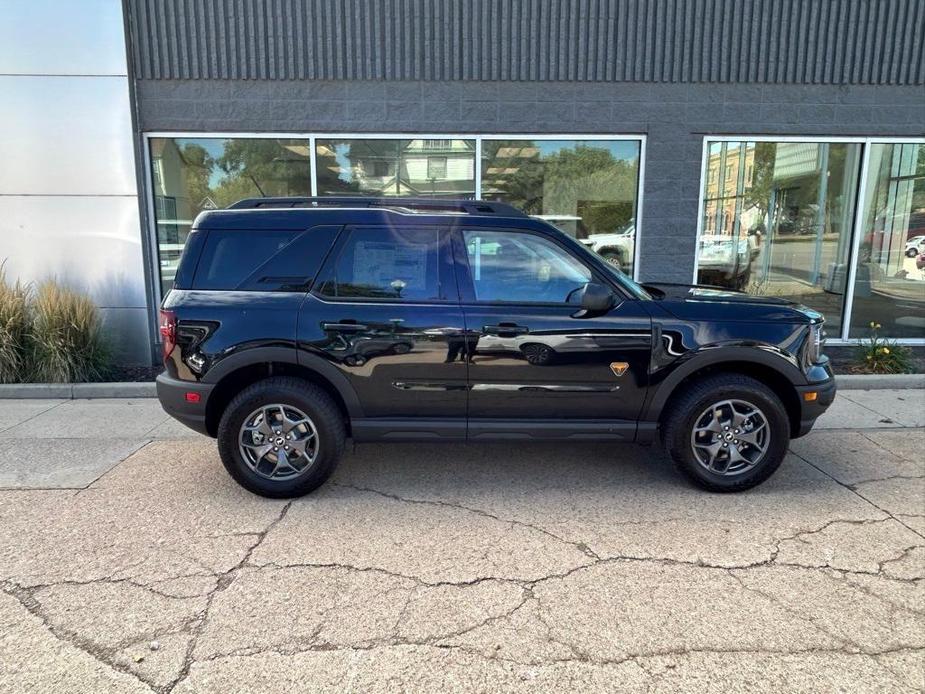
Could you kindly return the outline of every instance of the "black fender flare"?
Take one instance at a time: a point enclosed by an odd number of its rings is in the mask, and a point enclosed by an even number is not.
[[[682,358],[683,364],[665,367],[673,370],[664,379],[650,390],[640,421],[658,421],[667,402],[679,384],[685,379],[706,367],[713,366],[726,362],[749,363],[770,369],[779,374],[784,381],[795,388],[807,383],[805,376],[795,363],[777,349],[769,348],[764,350],[751,346],[718,346],[698,349],[693,355]]]
[[[306,368],[316,373],[330,383],[340,396],[351,419],[363,416],[363,411],[358,397],[354,389],[345,376],[331,363],[316,355],[298,351],[292,346],[262,346],[240,350],[218,361],[204,376],[202,383],[217,384],[228,375],[240,369],[257,364],[273,362],[290,364]]]

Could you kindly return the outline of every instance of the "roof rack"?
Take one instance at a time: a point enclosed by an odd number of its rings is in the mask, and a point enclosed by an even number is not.
[[[332,207],[364,207],[373,208],[378,207],[427,212],[453,212],[474,215],[493,215],[509,217],[527,217],[525,213],[509,204],[492,201],[449,199],[411,198],[385,197],[386,198],[368,197],[328,196],[330,197],[268,197],[243,199],[231,205],[228,209],[266,209]]]

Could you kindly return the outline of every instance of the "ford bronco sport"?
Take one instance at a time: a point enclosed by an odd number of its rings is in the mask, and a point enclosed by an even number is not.
[[[265,198],[240,201],[227,210],[205,212],[196,219],[159,315],[165,370],[156,380],[164,410],[191,428],[217,439],[220,456],[229,473],[248,490],[273,498],[307,494],[329,478],[349,436],[358,441],[595,440],[650,443],[659,435],[670,457],[687,477],[710,491],[739,491],[760,483],[778,469],[790,439],[806,434],[835,397],[835,384],[823,347],[823,317],[815,311],[780,298],[757,297],[713,288],[658,284],[639,285],[565,233],[506,204],[493,202],[357,198]]]

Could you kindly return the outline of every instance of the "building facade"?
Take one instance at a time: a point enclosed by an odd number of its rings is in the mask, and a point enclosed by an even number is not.
[[[8,100],[0,108],[0,256],[7,258],[7,272],[30,280],[54,273],[88,289],[101,305],[126,361],[150,362],[156,352],[155,309],[170,283],[195,214],[258,195],[364,195],[503,199],[548,220],[641,281],[702,282],[799,300],[826,313],[830,342],[855,341],[876,320],[889,337],[925,343],[925,273],[917,261],[925,225],[925,6],[920,0],[458,0],[86,0],[41,0],[0,6],[0,86]]]

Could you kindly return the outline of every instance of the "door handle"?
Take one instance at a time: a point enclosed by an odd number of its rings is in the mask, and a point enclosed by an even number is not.
[[[353,322],[337,322],[335,323],[322,323],[322,328],[326,331],[349,332],[359,332],[368,330],[368,325],[360,324]]]
[[[500,323],[496,325],[485,325],[482,329],[482,333],[489,335],[496,335],[502,337],[511,337],[529,333],[529,327],[518,325],[514,323]]]

